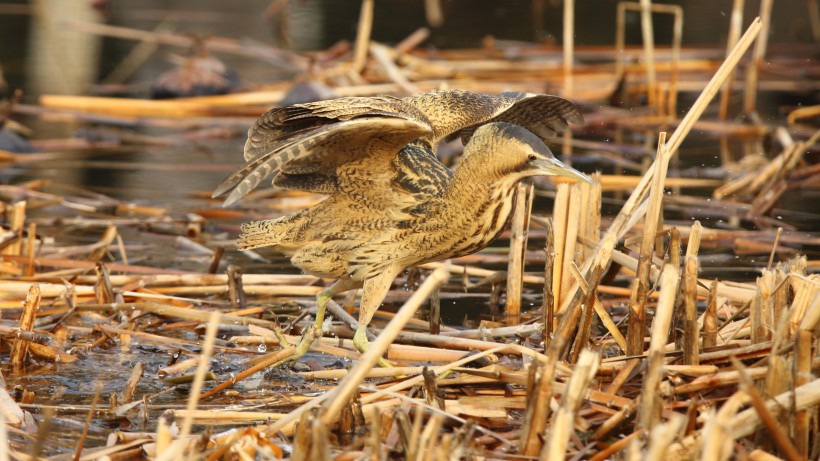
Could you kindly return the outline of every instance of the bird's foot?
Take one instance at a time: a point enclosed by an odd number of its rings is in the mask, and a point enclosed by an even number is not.
[[[355,333],[353,339],[353,343],[356,348],[360,353],[364,354],[369,347],[369,343],[366,336],[364,329],[358,329]],[[391,368],[394,366],[383,357],[380,357],[377,363],[377,365],[383,368]]]
[[[322,330],[314,325],[310,325],[304,332],[299,342],[296,346],[293,354],[282,360],[274,364],[273,367],[278,367],[292,364],[296,362],[305,355],[316,338],[322,336]],[[284,338],[284,337],[279,340],[284,341],[282,347],[291,347]]]

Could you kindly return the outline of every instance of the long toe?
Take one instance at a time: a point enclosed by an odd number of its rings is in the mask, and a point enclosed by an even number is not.
[[[284,365],[294,363],[304,356],[307,352],[317,336],[321,334],[321,329],[317,329],[314,325],[305,330],[301,338],[300,342],[296,345],[294,353],[288,357],[280,361],[273,365],[275,367],[283,366]]]
[[[355,334],[353,339],[353,343],[357,350],[358,350],[363,354],[366,352],[369,346],[369,343],[365,335],[361,334]],[[380,357],[377,363],[378,366],[385,368],[391,368],[393,367],[392,363],[387,360],[383,357]]]

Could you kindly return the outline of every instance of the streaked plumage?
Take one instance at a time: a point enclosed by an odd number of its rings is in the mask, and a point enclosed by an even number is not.
[[[454,90],[432,92],[401,99],[386,96],[362,98],[352,97],[273,109],[259,118],[249,132],[244,154],[247,164],[228,177],[215,191],[214,196],[227,195],[226,204],[235,202],[256,187],[265,178],[272,174],[275,187],[318,192],[329,196],[319,204],[286,217],[244,224],[239,241],[240,250],[268,246],[289,255],[293,263],[308,273],[339,280],[317,298],[321,317],[326,299],[336,293],[364,286],[358,330],[354,339],[361,350],[365,347],[364,328],[382,301],[394,278],[404,269],[415,264],[469,254],[485,247],[504,229],[512,207],[512,192],[516,183],[527,176],[559,174],[583,180],[589,179],[557,162],[541,139],[564,129],[568,122],[582,123],[583,117],[573,104],[557,96],[514,93],[490,95]],[[460,168],[453,173],[436,158],[435,149],[441,139],[459,137],[466,143]]]

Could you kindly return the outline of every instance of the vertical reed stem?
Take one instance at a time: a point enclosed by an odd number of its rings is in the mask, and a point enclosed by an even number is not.
[[[646,67],[647,84],[648,98],[650,106],[657,109],[657,96],[656,91],[657,87],[654,60],[654,36],[652,20],[652,7],[651,0],[640,0],[641,14],[641,27],[644,50],[645,63]]]
[[[507,325],[516,325],[520,323],[521,298],[523,287],[523,278],[529,219],[532,203],[532,185],[518,184],[515,196],[515,207],[513,218],[510,241],[511,246],[508,264],[507,289],[505,305],[506,321]]]
[[[361,8],[357,32],[353,63],[353,69],[357,72],[361,72],[364,68],[366,63],[373,22],[374,8],[374,0],[362,0]]]
[[[637,274],[638,285],[634,298],[634,302],[630,301],[629,312],[627,341],[628,346],[627,355],[639,355],[643,353],[643,345],[645,325],[645,310],[646,300],[649,288],[649,279],[652,259],[654,250],[655,236],[657,232],[660,219],[661,207],[663,196],[663,185],[666,175],[669,158],[664,152],[666,133],[662,131],[659,135],[656,162],[657,167],[654,171],[645,222],[641,241],[640,256]]]
[[[747,69],[744,99],[744,113],[749,114],[756,112],[757,90],[760,70],[764,60],[767,46],[773,0],[761,0],[760,7],[760,16],[762,24],[762,29],[756,43],[751,64]]]

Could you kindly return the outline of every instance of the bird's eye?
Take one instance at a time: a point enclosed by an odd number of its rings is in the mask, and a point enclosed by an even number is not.
[[[534,154],[529,154],[528,157],[528,161],[535,161],[537,158],[538,157]]]

